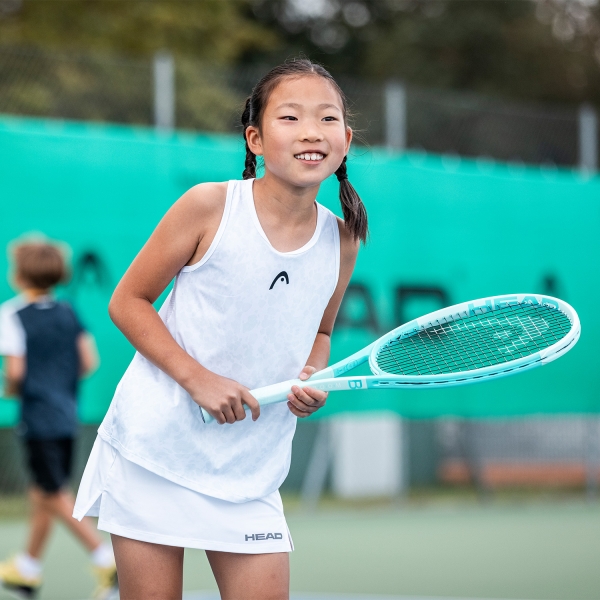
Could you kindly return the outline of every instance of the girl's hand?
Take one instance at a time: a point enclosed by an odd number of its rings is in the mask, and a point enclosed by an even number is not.
[[[296,416],[300,418],[304,418],[309,416],[325,405],[329,393],[308,387],[302,388],[293,385],[292,392],[288,396],[288,406],[291,412]],[[315,373],[317,369],[308,365],[300,372],[299,379],[304,380],[308,379]]]
[[[193,383],[187,387],[187,391],[195,402],[213,416],[219,424],[230,423],[246,419],[244,404],[250,408],[253,421],[257,420],[260,415],[260,407],[257,400],[252,396],[247,388],[233,380],[218,375],[206,370],[201,377],[194,378]]]

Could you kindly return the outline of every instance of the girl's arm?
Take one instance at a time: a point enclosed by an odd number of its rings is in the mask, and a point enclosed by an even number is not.
[[[207,183],[196,186],[184,194],[169,210],[126,272],[116,288],[109,305],[109,314],[116,325],[139,352],[183,387],[197,404],[203,407],[220,423],[232,423],[245,417],[244,403],[251,408],[253,419],[259,418],[260,410],[259,405],[246,388],[235,381],[219,376],[203,367],[178,345],[152,305],[183,266],[197,263],[209,247],[216,233],[224,210],[227,183]]]
[[[314,373],[325,368],[329,360],[331,335],[337,314],[354,268],[359,247],[359,243],[346,228],[342,220],[338,218],[338,223],[340,234],[340,271],[337,286],[326,308],[314,343],[306,365],[300,374],[299,379],[306,380]],[[288,397],[288,407],[293,414],[301,418],[307,417],[325,404],[328,393],[310,388],[301,388],[294,386]]]

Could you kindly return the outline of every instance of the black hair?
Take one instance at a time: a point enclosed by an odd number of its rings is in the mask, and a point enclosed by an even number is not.
[[[256,157],[249,148],[246,136],[246,131],[249,126],[260,127],[262,115],[270,95],[282,78],[312,75],[316,75],[322,77],[332,84],[341,97],[345,123],[349,114],[346,97],[337,83],[328,71],[324,67],[309,60],[303,58],[288,61],[272,69],[256,84],[246,102],[241,118],[246,149],[245,167],[242,176],[244,180],[256,177]],[[368,234],[368,221],[365,207],[360,197],[348,179],[347,168],[347,159],[346,155],[335,173],[340,185],[339,196],[346,227],[353,235],[355,239],[359,239],[365,244]]]

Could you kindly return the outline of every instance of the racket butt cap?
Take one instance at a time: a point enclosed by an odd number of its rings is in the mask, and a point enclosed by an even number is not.
[[[202,419],[205,424],[208,423],[212,422],[214,419],[206,410],[201,407],[197,407],[199,408]]]

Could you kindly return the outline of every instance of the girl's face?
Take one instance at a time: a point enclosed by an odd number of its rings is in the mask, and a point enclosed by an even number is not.
[[[262,116],[260,132],[257,127],[247,127],[246,134],[249,147],[253,153],[264,157],[266,171],[295,186],[302,187],[317,186],[337,170],[349,149],[352,137],[352,129],[345,124],[342,101],[334,86],[321,76],[285,77],[270,94]]]

